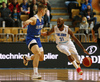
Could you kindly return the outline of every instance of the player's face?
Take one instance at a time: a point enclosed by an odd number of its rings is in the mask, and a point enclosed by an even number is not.
[[[57,27],[60,28],[63,26],[63,21],[59,19],[57,21]]]
[[[42,16],[44,16],[47,10],[47,8],[43,8],[45,9],[42,9]]]

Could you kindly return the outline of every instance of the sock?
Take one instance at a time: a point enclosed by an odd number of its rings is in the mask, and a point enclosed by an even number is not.
[[[77,61],[72,61],[74,62],[71,62],[76,69],[78,68],[78,66],[76,62]]]
[[[34,72],[34,75],[38,74],[38,68],[36,67],[33,68]]]
[[[29,56],[25,58],[28,60],[32,60],[31,57],[32,56]]]

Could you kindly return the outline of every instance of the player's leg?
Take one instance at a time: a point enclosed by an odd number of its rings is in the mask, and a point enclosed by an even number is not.
[[[77,65],[80,67],[80,61],[78,53],[75,51],[77,49],[72,49],[74,50],[70,50],[71,54],[76,61]]]
[[[57,45],[57,49],[61,52],[67,55],[70,62],[72,62],[72,63],[77,70],[78,66],[75,62],[73,57],[71,55],[70,51],[69,51],[67,46],[63,45]]]
[[[69,47],[69,52],[70,50],[71,54],[76,61],[76,62],[80,68],[80,61],[78,53],[75,47],[75,46],[71,40],[70,43],[67,45],[71,45]]]
[[[28,61],[33,60],[34,60],[34,55],[30,56],[25,56],[24,54],[23,58],[23,62],[26,67],[28,65]],[[37,43],[35,39],[33,39],[28,45],[28,49],[31,50],[31,47],[35,45],[37,45]]]
[[[43,61],[44,59],[44,52],[41,42],[39,37],[37,40],[37,43],[39,47],[41,53],[39,61]]]
[[[43,61],[44,59],[44,51],[40,51],[41,53],[39,60],[39,61]],[[34,60],[34,55],[27,57],[28,62],[30,60]]]
[[[80,69],[77,64],[75,60],[68,49],[69,48],[65,45],[57,45],[58,50],[63,53],[67,55],[69,60],[73,65],[76,69]],[[83,72],[82,71],[82,70],[78,71],[78,72],[81,76]]]
[[[83,73],[80,66],[80,61],[78,53],[75,47],[75,46],[72,41],[70,41],[67,46],[68,46],[70,52],[72,57],[73,57],[78,66],[77,72],[80,74],[84,74]]]
[[[31,47],[34,45],[38,45],[38,43],[40,48],[41,46],[40,50],[43,54],[42,55],[40,58],[40,61],[43,61],[44,54],[42,46],[40,41],[39,39],[37,44],[37,41],[34,39],[31,41],[30,42],[28,45],[28,49],[31,50]],[[25,56],[24,54],[23,58],[23,62],[26,67],[28,65],[28,61],[33,60],[34,60],[34,55],[30,56]],[[41,57],[42,57],[42,58],[41,59]]]
[[[34,54],[33,61],[34,73],[33,78],[41,78],[41,77],[38,73],[38,69],[39,61],[43,61],[44,59],[44,51],[42,45],[40,41],[40,38],[37,38],[36,40],[37,44],[32,46],[31,48],[30,48],[32,53]]]
[[[33,78],[41,78],[41,77],[38,73],[38,69],[39,61],[41,54],[40,48],[37,46],[39,45],[35,45],[31,47],[31,51],[34,55],[33,66],[34,70],[33,68],[34,72]]]
[[[43,61],[44,59],[44,51],[41,51],[41,55],[39,61]]]

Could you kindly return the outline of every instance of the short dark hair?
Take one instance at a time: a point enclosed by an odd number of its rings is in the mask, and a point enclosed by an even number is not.
[[[39,4],[38,7],[39,10],[46,8],[47,8],[47,6],[42,4]]]

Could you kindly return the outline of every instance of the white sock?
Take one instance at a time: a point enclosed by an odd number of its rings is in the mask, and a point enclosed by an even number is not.
[[[71,62],[76,69],[78,68],[78,66],[76,62],[77,61],[72,61],[74,62]]]
[[[31,57],[32,56],[29,56],[25,58],[28,60],[32,60]]]
[[[34,75],[38,74],[38,68],[36,67],[33,68],[34,72]]]

